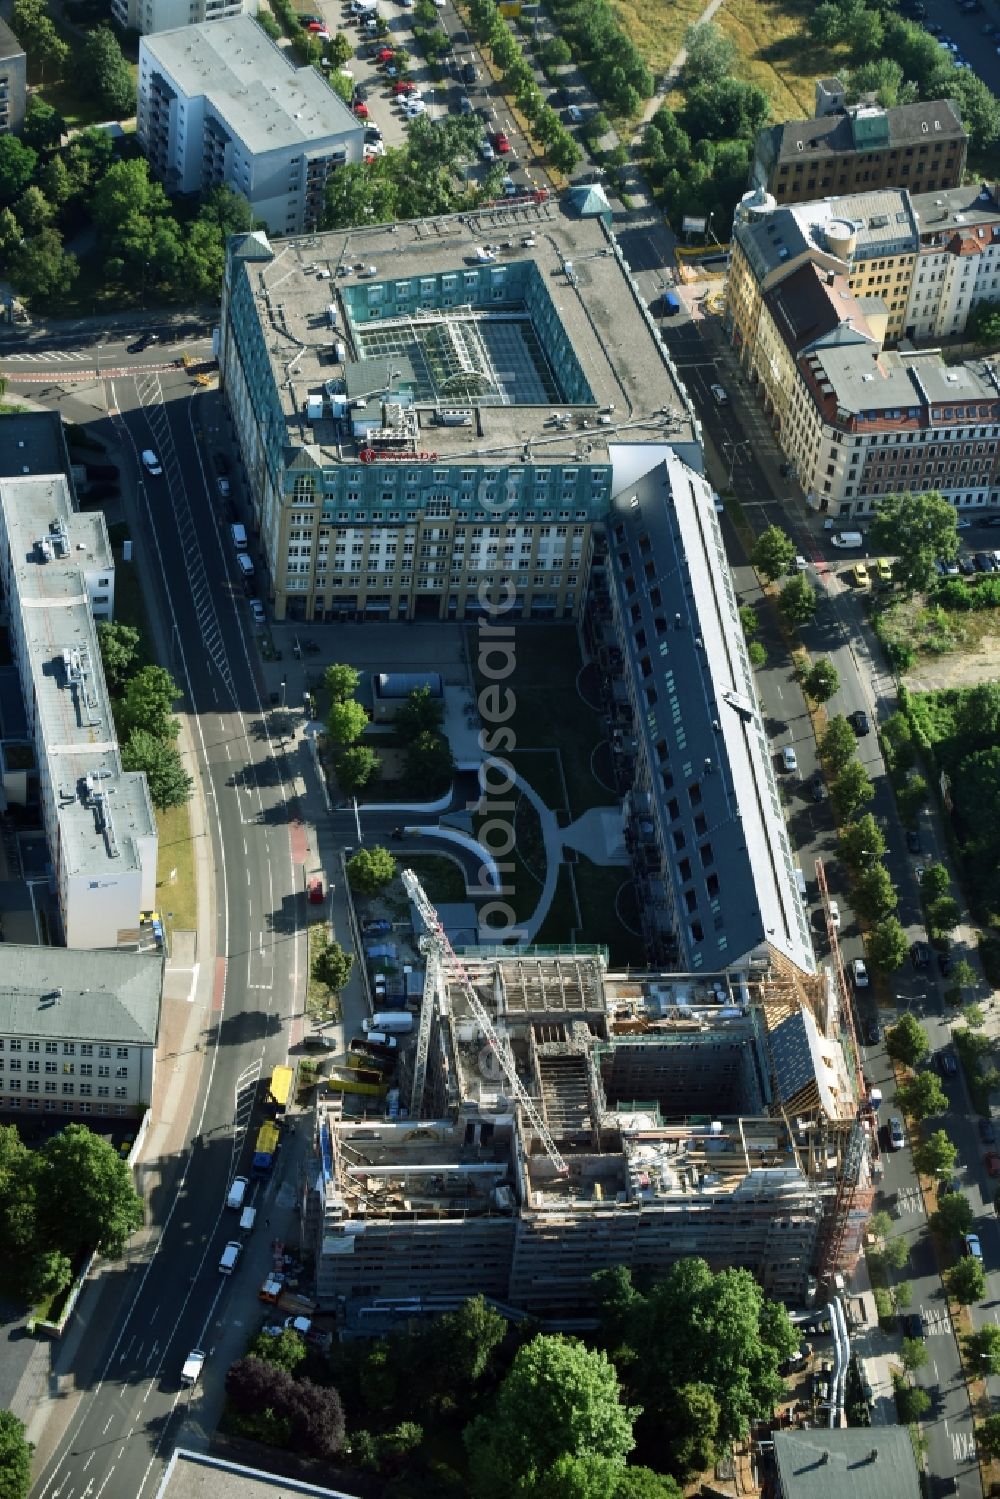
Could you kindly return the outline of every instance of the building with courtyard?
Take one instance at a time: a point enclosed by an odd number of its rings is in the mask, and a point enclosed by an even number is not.
[[[553,202],[526,201],[473,213],[281,240],[251,233],[230,241],[223,291],[220,373],[239,443],[276,619],[460,619],[483,613],[488,595],[504,599],[504,612],[518,618],[576,619],[584,604],[596,526],[606,518],[614,495],[671,451],[701,469],[700,432],[688,397],[603,216],[581,216]]]

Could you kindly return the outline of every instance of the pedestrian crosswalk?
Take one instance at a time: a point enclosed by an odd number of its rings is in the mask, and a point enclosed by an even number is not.
[[[96,365],[98,355],[92,350],[73,351],[69,350],[47,350],[34,353],[26,352],[6,354],[0,353],[0,362],[5,364],[17,362],[50,363],[62,363],[81,362]]]

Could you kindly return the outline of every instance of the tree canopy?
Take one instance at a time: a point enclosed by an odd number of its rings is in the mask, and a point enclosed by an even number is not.
[[[912,591],[925,590],[935,578],[936,559],[952,560],[958,555],[959,541],[956,525],[957,516],[954,506],[936,491],[914,491],[888,496],[883,500],[871,523],[870,534],[871,545],[877,552],[895,555],[894,575],[903,586]]]
[[[795,547],[793,542],[786,532],[775,524],[765,529],[758,537],[753,547],[751,559],[756,569],[769,581],[774,581],[790,572],[794,563]],[[699,33],[707,28],[697,27]]]
[[[182,805],[191,798],[195,783],[186,770],[176,745],[143,730],[133,730],[121,747],[122,767],[129,771],[141,771],[146,775],[151,799],[155,807],[160,810]]]
[[[31,1486],[31,1460],[34,1446],[26,1440],[24,1424],[9,1410],[0,1410],[0,1499],[26,1499]]]
[[[389,883],[395,875],[396,863],[390,852],[383,847],[377,845],[370,848],[360,848],[348,862],[347,869],[352,886],[365,893],[375,893]]]
[[[911,1067],[915,1066],[929,1054],[930,1045],[927,1032],[913,1014],[907,1011],[893,1027],[886,1034],[886,1048],[891,1057]]]

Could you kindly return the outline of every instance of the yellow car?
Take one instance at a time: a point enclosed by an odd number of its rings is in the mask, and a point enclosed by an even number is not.
[[[868,589],[870,585],[869,575],[867,569],[864,564],[858,563],[851,568],[850,573],[850,577],[853,584],[860,589]]]
[[[888,559],[880,558],[876,564],[877,574],[879,582],[883,585],[887,585],[891,583],[892,579],[892,567]]]

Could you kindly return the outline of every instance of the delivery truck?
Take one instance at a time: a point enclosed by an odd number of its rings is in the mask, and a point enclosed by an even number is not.
[[[375,1032],[387,1035],[404,1035],[410,1033],[413,1028],[413,1015],[405,1010],[375,1011],[371,1018],[363,1021],[363,1028],[366,1033]]]

